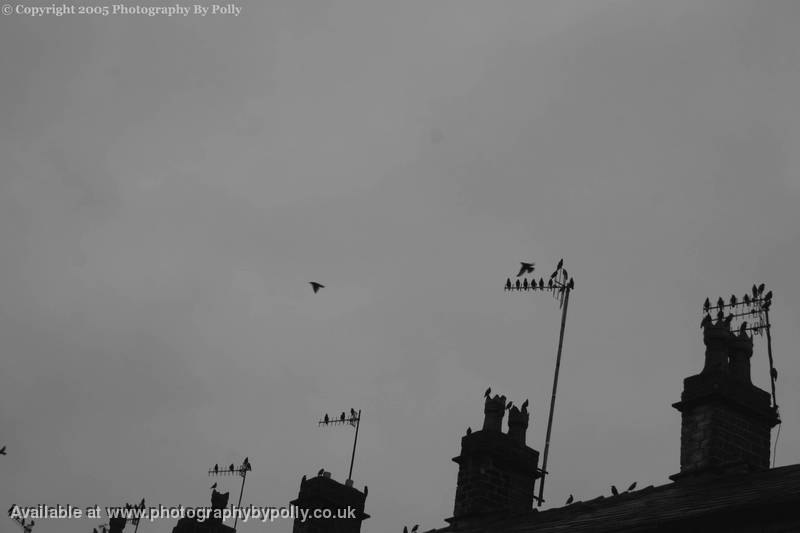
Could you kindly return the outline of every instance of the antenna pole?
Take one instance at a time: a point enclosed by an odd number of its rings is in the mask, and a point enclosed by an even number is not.
[[[546,440],[543,457],[542,470],[542,476],[539,483],[539,488],[538,505],[541,506],[543,502],[543,492],[545,477],[547,474],[547,463],[550,444],[552,426],[559,374],[566,320],[570,292],[570,288],[566,287],[565,293],[560,330],[559,340],[552,392],[546,436]]]
[[[238,517],[241,510],[241,503],[243,492],[245,482],[247,473],[247,465],[243,465],[241,472],[242,478],[242,482],[240,490],[240,494],[237,505],[237,510],[233,528],[235,532],[236,526],[238,522]]]
[[[775,387],[774,368],[773,357],[771,343],[771,324],[769,318],[769,310],[768,309],[764,309],[766,325],[767,347],[770,369],[770,377],[773,399],[773,407],[777,409],[776,389]]]
[[[358,415],[356,422],[356,428],[355,432],[353,448],[351,458],[350,468],[347,480],[348,479],[352,480],[352,475],[354,460],[360,423],[361,415],[361,411],[359,408]]]

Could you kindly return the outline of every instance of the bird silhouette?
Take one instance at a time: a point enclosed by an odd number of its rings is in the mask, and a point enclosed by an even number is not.
[[[329,415],[326,413],[324,417],[324,423],[327,424],[329,423],[330,419],[329,420]]]
[[[574,282],[574,278],[570,278],[570,279],[567,285],[568,289],[573,290],[575,285]]]
[[[527,399],[526,399],[521,406],[521,410],[524,411],[526,410],[529,404],[529,400]]]
[[[731,295],[730,300],[730,304],[731,306],[735,306],[737,303],[737,299],[735,295]]]
[[[703,305],[703,309],[706,313],[710,308],[710,301],[707,297]]]
[[[219,472],[219,468],[218,464],[215,464],[213,469],[215,474]]]
[[[318,471],[317,476],[322,476],[324,473],[324,468],[322,468]]]
[[[508,277],[505,285],[505,289],[507,290],[511,290],[512,286],[512,284],[510,278],[509,279]]]
[[[527,278],[524,278],[523,283],[523,288],[524,290],[528,290],[528,282]]]
[[[552,289],[553,285],[553,279],[551,278],[548,282],[547,286],[548,286],[549,289]]]
[[[560,259],[557,265],[557,270],[560,270],[563,266],[563,262],[564,262],[563,258],[561,259]]]
[[[574,497],[571,493],[566,501],[566,505],[567,505],[571,504],[574,500]]]
[[[734,317],[734,315],[733,314],[729,314],[725,319],[724,324],[729,327]]]
[[[545,284],[543,278],[540,278],[539,283],[539,289],[544,289]]]
[[[325,288],[325,286],[317,282],[309,282],[311,286],[314,293],[316,294],[321,288]]]
[[[409,533],[408,530],[407,526],[404,526],[403,529],[403,533]]]
[[[747,329],[747,323],[745,320],[741,325],[739,331],[740,336],[744,336]]]
[[[776,380],[778,376],[778,371],[774,368],[772,368],[770,372],[770,374],[773,380]]]
[[[617,489],[613,484],[611,487],[612,494],[615,496],[619,495],[619,493]]]
[[[720,309],[717,313],[717,322],[718,324],[722,322],[724,319],[724,312]]]
[[[305,482],[307,480],[307,476],[305,475],[303,475],[301,479],[301,483]]]
[[[550,276],[550,278],[551,280],[555,278],[558,273],[558,270],[554,271]]]
[[[217,484],[216,482],[209,488],[212,490],[217,488]]]
[[[468,427],[466,431],[466,435],[471,435],[472,432],[471,427]]]
[[[763,292],[765,288],[765,284],[763,283],[758,286],[758,294],[764,293]]]
[[[524,262],[520,262],[521,266],[519,273],[518,272],[517,277],[521,277],[523,274],[528,273],[533,273],[534,271],[534,267],[535,263],[531,262],[531,263]]]
[[[340,416],[340,421],[345,421],[346,417],[345,412],[343,411]]]
[[[565,279],[569,278],[569,277],[568,273],[566,269],[562,269],[563,274],[564,278]]]
[[[743,296],[743,300],[746,305],[749,305],[750,303],[750,298],[748,294],[746,294]]]
[[[364,488],[364,492],[365,498],[368,494],[368,486],[365,485]]]
[[[509,401],[505,408],[505,409],[510,410],[513,405],[513,401]]]
[[[418,531],[419,527],[419,525],[417,524],[413,526],[411,530],[411,533],[416,533]]]
[[[770,289],[764,296],[765,301],[766,300],[770,300],[772,297],[773,293]]]
[[[0,448],[0,455],[7,455],[6,450],[6,446],[2,446],[2,448]]]
[[[521,285],[521,283],[519,279],[517,279],[515,283],[515,287],[518,291],[520,289]]]
[[[633,491],[636,487],[637,486],[637,482],[634,482],[628,487],[627,492]]]
[[[754,283],[751,290],[752,290],[752,292],[753,298],[757,298],[759,293],[758,294],[758,289],[756,285]]]
[[[357,414],[356,411],[352,408],[350,409],[351,417],[354,418],[358,415]]]
[[[717,302],[717,306],[721,309],[725,304],[723,299],[721,298],[723,297],[719,297]]]
[[[91,533],[97,533],[97,529],[95,528],[93,528],[93,532]]]
[[[491,387],[488,387],[485,392],[484,395],[485,398],[489,398],[491,393]]]
[[[230,464],[229,468],[231,472],[235,470],[234,464]]]

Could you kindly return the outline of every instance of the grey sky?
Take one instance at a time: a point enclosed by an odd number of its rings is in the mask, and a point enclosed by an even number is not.
[[[777,464],[800,463],[800,366],[795,348],[800,342],[800,105],[800,3],[792,1],[436,1],[241,2],[242,17],[1,17],[0,28],[0,440],[9,450],[0,460],[0,504],[116,505],[146,497],[149,504],[206,505],[209,466],[250,458],[253,465],[243,504],[284,505],[297,494],[300,477],[324,467],[345,479],[353,433],[343,428],[319,429],[314,422],[325,412],[361,407],[364,417],[354,476],[357,487],[370,486],[365,532],[400,531],[403,525],[439,526],[452,512],[460,438],[468,426],[480,427],[485,386],[534,405],[528,444],[543,450],[559,316],[557,304],[547,295],[506,294],[501,287],[522,260],[533,260],[545,278],[561,256],[576,282],[567,328],[546,495],[554,505],[609,493],[609,486],[661,484],[679,470],[680,416],[670,405],[679,400],[683,378],[700,370],[703,352],[698,313],[704,297],[742,293],[756,280],[775,290],[773,330],[783,421]],[[93,521],[39,522],[36,533],[91,531]],[[753,366],[756,384],[768,387],[765,344],[758,338]],[[159,521],[139,531],[170,531],[175,521]],[[222,487],[238,497],[238,484],[223,477]],[[291,523],[275,523],[267,530],[290,531]],[[243,524],[242,533],[264,530],[259,524]],[[328,286],[312,295],[309,280]]]

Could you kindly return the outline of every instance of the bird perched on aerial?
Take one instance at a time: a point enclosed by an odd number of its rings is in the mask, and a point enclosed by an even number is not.
[[[737,304],[737,300],[736,296],[732,294],[730,298],[730,304],[731,306],[735,306]]]
[[[407,526],[404,526],[403,529],[403,533],[409,533],[408,530]]]
[[[765,284],[763,283],[758,286],[758,294],[764,293],[763,292],[765,288]]]
[[[562,269],[563,275],[564,273],[564,279],[569,278],[568,271],[567,273],[566,269]]]
[[[723,297],[719,297],[717,303],[718,307],[721,309],[725,304],[723,299],[721,298]]]
[[[356,418],[357,414],[355,410],[352,407],[350,410],[351,418]]]
[[[633,491],[636,487],[637,486],[637,482],[634,482],[628,487],[627,492]]]
[[[515,283],[515,288],[518,290],[520,290],[521,284],[520,280],[518,278]]]
[[[345,421],[346,417],[345,412],[343,411],[340,416],[340,421]]]
[[[234,463],[230,464],[229,469],[231,472],[235,470],[234,464],[232,464]]]
[[[215,481],[215,484],[214,482],[210,488],[212,490],[217,488],[217,484]]]
[[[97,529],[95,528],[93,528],[93,532],[91,533],[97,533]]]
[[[219,472],[219,468],[218,464],[215,464],[213,469],[215,474]]]
[[[466,431],[466,435],[471,435],[472,432],[471,427],[468,426],[468,427]]]
[[[517,277],[521,277],[523,274],[528,273],[533,273],[534,271],[534,267],[535,263],[531,262],[531,263],[524,262],[520,262],[521,266],[519,273],[518,272]]]
[[[574,284],[574,278],[570,278],[568,283],[567,285],[568,289],[573,290],[575,285]]]
[[[729,327],[734,317],[734,316],[731,312],[725,319],[724,324]]]
[[[512,286],[512,284],[510,278],[509,279],[508,277],[505,285],[505,289],[507,290],[511,290]]]
[[[527,278],[524,278],[523,281],[523,288],[524,290],[528,290],[528,282]]]
[[[327,424],[329,423],[330,419],[329,420],[329,415],[326,413],[324,416],[324,423]]]
[[[484,394],[484,396],[485,398],[489,398],[491,393],[491,387],[487,388]]]
[[[325,286],[317,282],[309,282],[311,286],[314,293],[316,294],[321,288],[325,288]]]
[[[553,279],[552,276],[548,282],[548,288],[552,289],[553,285]]]
[[[766,300],[770,300],[772,297],[773,293],[770,289],[764,296],[765,301]]]
[[[750,301],[750,298],[748,294],[746,294],[743,296],[743,300],[746,305],[749,305]]]
[[[619,495],[619,493],[617,489],[613,484],[611,487],[612,494],[615,496]]]
[[[557,270],[560,270],[563,266],[563,262],[564,262],[563,258],[561,259],[560,259],[557,265]]]
[[[545,286],[543,278],[540,277],[539,284],[539,289],[544,289],[544,285]]]
[[[566,506],[567,505],[571,504],[574,500],[574,496],[571,494],[570,494],[566,502]]]
[[[703,305],[703,310],[706,312],[708,312],[710,308],[710,301],[707,297]]]
[[[752,292],[753,298],[757,298],[759,293],[758,294],[758,289],[756,285],[754,283],[752,287]]]
[[[745,335],[747,328],[747,323],[745,320],[741,325],[739,331],[740,336],[741,336]]]

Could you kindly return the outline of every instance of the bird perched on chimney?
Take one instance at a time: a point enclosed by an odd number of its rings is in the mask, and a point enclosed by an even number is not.
[[[574,499],[574,497],[571,493],[566,501],[566,505],[573,503]]]
[[[520,263],[521,267],[517,277],[521,277],[523,274],[528,273],[533,273],[534,271],[534,267],[535,263],[531,262],[532,263],[522,262]]]
[[[471,435],[472,432],[471,427],[468,427],[466,431],[466,435]]]
[[[325,286],[317,282],[312,282],[309,282],[311,286],[314,293],[316,294],[321,288],[325,288]]]
[[[489,398],[491,393],[491,387],[487,388],[484,394],[484,396],[485,398]]]
[[[364,492],[365,498],[368,494],[368,486],[365,485],[364,488]]]
[[[633,491],[636,487],[637,486],[637,482],[634,482],[628,487],[627,492]]]
[[[613,484],[611,487],[612,494],[615,496],[618,496],[619,494],[618,490],[617,489]]]
[[[411,530],[411,533],[417,533],[419,527],[418,523],[417,525],[414,525]]]
[[[318,477],[323,475],[325,471],[324,472],[324,468],[322,468],[318,471],[317,475]]]
[[[513,401],[509,401],[505,408],[506,410],[510,410],[513,405]]]
[[[214,482],[210,488],[212,490],[217,488],[217,484],[215,481],[215,484]]]
[[[529,404],[529,400],[527,398],[523,403],[521,407],[521,409],[523,412],[526,411]]]

